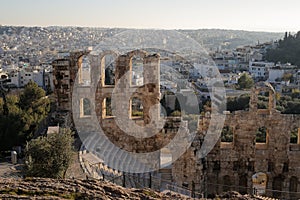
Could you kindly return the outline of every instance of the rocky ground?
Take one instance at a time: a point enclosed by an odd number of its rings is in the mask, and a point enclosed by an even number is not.
[[[121,187],[105,181],[66,179],[62,180],[37,178],[15,179],[10,179],[0,178],[0,199],[64,199],[100,199],[106,200],[110,199],[115,200],[124,199],[149,200],[160,199],[167,200],[192,199],[173,192],[165,192],[161,193],[148,189],[138,189],[132,188],[130,189]],[[256,199],[246,195],[244,196],[234,192],[230,192],[220,196],[215,199]]]

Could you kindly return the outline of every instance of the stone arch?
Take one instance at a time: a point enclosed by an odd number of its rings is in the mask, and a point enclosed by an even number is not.
[[[290,139],[290,143],[294,144],[298,144],[300,143],[299,140],[300,129],[298,127],[294,126],[293,127],[289,132]]]
[[[116,65],[118,57],[118,53],[117,53],[113,51],[105,51],[100,54],[100,67],[101,85],[104,86],[111,86],[115,85],[116,81],[116,72],[117,70]]]
[[[269,93],[268,100],[268,105],[266,110],[270,111],[269,112],[275,109],[276,107],[276,96],[275,98],[276,93],[274,89],[270,83],[264,82],[260,82],[256,84],[256,85],[252,90],[250,98],[250,102],[249,107],[250,105],[250,110],[258,110],[258,97],[260,92],[267,92]]]
[[[112,108],[111,97],[106,96],[106,97],[103,98],[102,103],[102,116],[103,120],[105,118],[113,117],[112,110]]]
[[[273,193],[273,197],[278,198],[280,198],[282,194],[283,188],[284,177],[281,175],[279,175],[275,177],[274,176],[272,185]]]
[[[267,142],[268,138],[268,131],[267,127],[263,126],[261,127],[259,127],[256,131],[256,140],[255,138],[256,143],[267,143],[268,141]]]
[[[298,178],[296,176],[292,176],[290,179],[289,185],[290,199],[296,199],[300,196],[298,194],[297,196],[298,188]]]
[[[134,96],[130,99],[130,114],[131,112],[130,117],[133,118],[143,118],[144,114],[143,106],[143,102],[141,98]]]
[[[268,177],[266,173],[262,172],[258,172],[254,174],[253,173],[252,180],[252,185],[253,193],[259,195],[265,195],[266,193],[267,186],[268,182]]]
[[[80,116],[83,117],[91,116],[92,112],[92,107],[90,99],[86,98],[82,98],[81,100],[80,98]]]
[[[130,84],[133,86],[142,86],[144,82],[144,58],[142,58],[138,56],[134,55],[131,59],[130,66],[131,64],[130,70],[131,68],[131,72],[130,77],[131,75]]]
[[[229,175],[225,175],[224,177],[223,175],[223,192],[231,191],[231,187],[232,183],[231,179]]]
[[[138,56],[144,58],[149,55],[148,54],[146,51],[142,50],[134,50],[129,52],[125,55],[129,57],[130,60],[133,56]]]
[[[145,51],[141,50],[136,50],[128,53],[127,56],[129,57],[129,61],[130,81],[130,85],[133,86],[142,86],[144,83],[144,69],[145,59],[148,54]]]
[[[248,183],[246,182],[248,182],[246,173],[245,175],[240,175],[239,180],[239,192],[242,194],[246,194],[247,192]]]
[[[91,64],[88,56],[86,55],[82,55],[78,60],[78,83],[83,86],[90,86],[91,84]]]

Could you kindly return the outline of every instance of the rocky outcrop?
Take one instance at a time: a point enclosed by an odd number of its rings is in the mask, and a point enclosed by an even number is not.
[[[0,199],[50,199],[93,199],[106,200],[113,199],[111,200],[131,199],[140,200],[138,199],[147,200],[153,200],[157,199],[170,200],[186,200],[191,198],[172,192],[168,192],[160,193],[147,188],[141,189],[132,188],[130,189],[121,187],[109,182],[92,180],[83,180],[61,179],[30,178],[24,179],[0,179]],[[229,192],[216,198],[221,199],[242,199],[246,200],[251,199],[258,199],[260,198],[255,198],[245,195],[241,195],[236,192]]]
[[[78,180],[66,179],[62,180],[54,179],[32,178],[28,178],[24,179],[0,179],[0,199],[101,199],[105,200],[110,199],[143,199],[147,200],[162,199],[191,199],[189,198],[173,192],[161,193],[154,191],[150,189],[136,189],[134,188],[130,189],[121,187],[108,182],[103,181],[89,180]]]

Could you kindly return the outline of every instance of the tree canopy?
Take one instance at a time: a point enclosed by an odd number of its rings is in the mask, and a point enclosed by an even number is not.
[[[238,88],[241,89],[250,89],[254,84],[254,82],[251,76],[245,73],[243,73],[241,77],[238,80]]]
[[[64,178],[66,172],[71,162],[73,151],[72,145],[74,140],[72,131],[69,129],[61,129],[60,133],[52,133],[46,136],[42,136],[32,140],[27,143],[25,157],[25,170],[26,176],[33,177],[58,178]]]
[[[268,50],[266,55],[266,59],[269,61],[285,63],[289,62],[295,65],[300,66],[300,30],[297,34],[293,35],[289,33],[285,33],[284,39],[279,40],[277,48]]]
[[[247,110],[249,107],[250,96],[248,95],[242,95],[238,97],[229,97],[227,100],[227,110],[231,112],[239,110]]]
[[[29,82],[19,96],[15,95],[8,95],[6,99],[7,99],[8,114],[3,114],[3,105],[4,103],[1,97],[0,106],[0,151],[6,150],[10,150],[14,146],[25,144],[25,141],[31,139],[33,134],[37,129],[39,124],[47,115],[50,109],[50,102],[48,98],[46,98],[44,90],[41,88],[39,88],[37,84],[33,82]]]
[[[300,100],[298,97],[299,93],[296,90],[294,94],[293,92],[290,96],[287,95],[283,96],[279,96],[277,92],[276,103],[276,109],[282,113],[285,114],[300,114]],[[231,97],[227,98],[227,110],[231,112],[239,110],[245,110],[249,109],[249,105],[250,97],[247,93],[238,97]],[[259,95],[257,105],[259,109],[266,109],[268,106],[268,102],[269,100],[267,92],[265,95]]]

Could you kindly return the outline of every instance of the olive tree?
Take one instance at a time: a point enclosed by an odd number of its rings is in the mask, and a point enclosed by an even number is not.
[[[53,178],[64,178],[66,172],[71,162],[72,154],[74,153],[72,144],[74,140],[73,137],[73,133],[68,129],[62,129],[57,133],[51,133],[46,136],[42,136],[32,140],[27,143],[25,154],[25,172],[26,176],[38,177]]]

